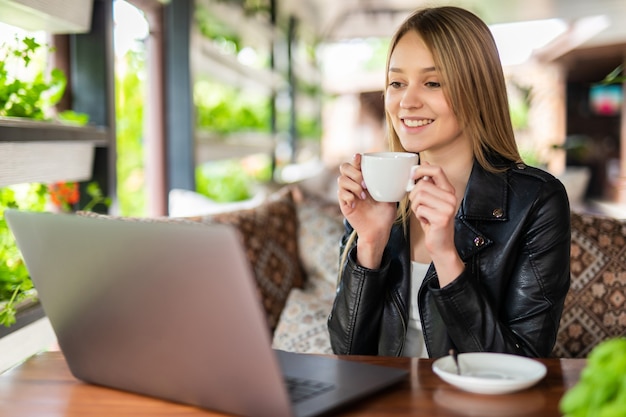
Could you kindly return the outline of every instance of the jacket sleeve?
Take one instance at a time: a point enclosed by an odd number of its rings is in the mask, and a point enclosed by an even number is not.
[[[498,296],[501,300],[491,300],[474,272],[475,268],[469,265],[463,274],[444,288],[436,288],[436,280],[432,280],[430,289],[433,293],[436,306],[445,324],[450,338],[459,351],[486,351],[510,353],[533,357],[549,357],[555,342],[564,302],[570,284],[570,212],[566,193],[561,183],[554,180],[543,185],[542,189],[527,215],[519,236],[513,237],[522,240],[516,255],[507,259],[511,264],[509,276],[495,278],[508,281]]]
[[[388,261],[383,260],[382,268],[375,270],[368,269],[356,264],[356,244],[346,247],[348,237],[352,231],[351,227],[346,221],[346,232],[342,240],[341,251],[348,250],[348,255],[344,264],[340,266],[341,275],[337,287],[334,303],[328,319],[328,327],[332,349],[335,354],[353,354],[376,355],[378,350],[378,345],[381,319],[383,310],[383,297],[379,295],[384,293],[385,279],[388,268]]]

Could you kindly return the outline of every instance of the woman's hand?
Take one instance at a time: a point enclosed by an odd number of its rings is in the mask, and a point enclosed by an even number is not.
[[[352,163],[345,163],[340,166],[340,175],[338,179],[338,201],[343,215],[358,234],[357,247],[357,259],[359,264],[367,268],[374,269],[379,268],[384,249],[387,243],[392,225],[396,217],[396,203],[389,203],[377,202],[368,194],[361,171],[361,154],[355,154]]]
[[[418,181],[409,195],[411,209],[419,222],[424,234],[424,244],[431,257],[437,271],[441,287],[445,286],[456,278],[464,270],[464,265],[458,254],[454,242],[454,222],[458,207],[458,200],[455,189],[448,179],[441,167],[429,165],[426,161],[415,170],[414,178]]]

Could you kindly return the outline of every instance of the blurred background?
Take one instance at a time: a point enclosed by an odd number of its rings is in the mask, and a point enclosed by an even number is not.
[[[382,95],[388,40],[399,23],[415,8],[425,5],[458,5],[474,11],[489,24],[498,43],[509,90],[511,110],[517,141],[527,163],[548,169],[564,181],[574,207],[591,210],[604,210],[621,217],[626,198],[626,127],[624,120],[622,66],[626,58],[626,4],[621,0],[469,0],[463,1],[345,0],[0,0],[0,159],[0,185],[28,198],[23,184],[45,184],[35,192],[55,194],[50,185],[77,186],[80,192],[54,204],[75,210],[84,208],[130,216],[153,216],[189,214],[179,209],[192,197],[202,197],[218,204],[252,201],[277,185],[322,178],[331,189],[337,166],[356,152],[385,149]]]

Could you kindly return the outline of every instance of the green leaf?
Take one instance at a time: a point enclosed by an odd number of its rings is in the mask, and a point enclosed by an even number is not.
[[[41,45],[32,37],[27,37],[23,39],[23,42],[25,46],[25,51],[28,53],[35,52]]]
[[[89,115],[69,110],[67,110],[57,114],[58,119],[64,122],[69,124],[73,124],[79,126],[84,126],[88,124],[89,120]]]
[[[0,45],[0,116],[19,117],[37,120],[49,120],[55,106],[63,96],[67,86],[67,80],[63,71],[57,68],[48,70],[43,59],[45,53],[52,49],[46,48],[33,37],[26,37],[19,39],[16,35],[15,42]],[[76,118],[71,120],[84,124],[84,120]],[[36,66],[28,71],[24,70],[32,65]]]
[[[605,77],[600,83],[601,84],[613,84],[622,83],[626,81],[626,76],[620,76],[623,70],[623,65],[620,65],[612,71],[607,75]]]
[[[610,417],[621,414],[615,414],[616,410],[621,410],[622,414],[626,408],[626,338],[620,337],[606,340],[595,347],[587,357],[587,364],[581,373],[580,381],[564,394],[559,404],[560,411],[569,417],[580,417],[597,416]]]
[[[58,103],[62,97],[65,91],[67,83],[66,77],[63,71],[55,68],[51,71],[50,76],[51,77],[50,82],[48,85],[48,105],[52,106]]]
[[[14,307],[12,306],[4,306],[0,311],[0,325],[2,325],[6,327],[10,327],[12,325],[16,322],[16,313],[17,313]]]

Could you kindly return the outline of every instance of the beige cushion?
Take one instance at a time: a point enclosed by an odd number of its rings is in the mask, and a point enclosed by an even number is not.
[[[273,347],[277,349],[305,353],[332,353],[327,326],[327,319],[333,304],[339,259],[339,245],[343,230],[343,218],[336,202],[330,202],[310,193],[297,195],[297,210],[300,228],[299,239],[300,256],[307,278],[304,289],[294,288],[288,298],[274,334]]]
[[[274,333],[273,340],[273,348],[287,351],[305,353],[333,353],[330,344],[327,324],[327,320],[334,300],[335,286],[324,279],[314,279],[308,281],[304,289],[294,288],[291,292]]]
[[[340,242],[344,230],[343,217],[336,202],[329,202],[308,196],[297,202],[297,215],[299,223],[299,232],[298,241],[301,261],[307,277],[315,276],[327,280],[333,284],[337,282]]]
[[[571,287],[567,296],[554,351],[557,357],[585,357],[600,342],[609,338],[626,335],[626,223],[617,219],[597,215],[572,212],[571,217],[572,231],[571,254]]]

